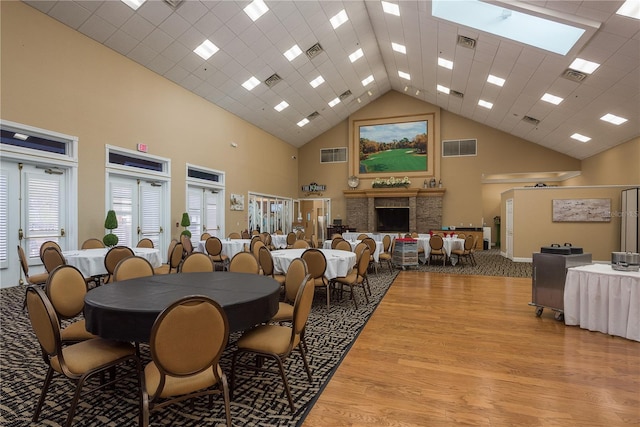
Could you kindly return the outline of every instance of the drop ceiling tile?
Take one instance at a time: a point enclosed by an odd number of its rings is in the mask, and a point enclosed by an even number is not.
[[[156,29],[149,34],[143,41],[144,44],[148,46],[156,52],[160,52],[164,50],[173,42],[173,38],[169,35],[160,29]]]
[[[176,9],[176,13],[185,19],[189,24],[193,25],[200,21],[202,17],[210,13],[208,8],[200,1],[185,1]]]
[[[186,31],[191,27],[190,23],[178,14],[174,13],[165,19],[158,27],[173,38],[178,38]]]
[[[212,12],[207,12],[194,24],[194,28],[195,28],[207,37],[209,37],[214,34],[217,30],[223,26],[223,22]]]
[[[147,1],[137,10],[137,14],[144,18],[150,22],[155,26],[159,26],[162,22],[170,16],[173,11],[171,7],[166,4],[162,1]]]
[[[121,1],[105,1],[95,10],[95,15],[99,16],[116,27],[120,27],[136,13]],[[84,2],[88,4],[93,2]]]
[[[48,13],[52,17],[72,28],[77,29],[88,19],[91,14],[90,11],[73,2],[57,2]]]
[[[121,29],[131,36],[137,40],[142,41],[152,33],[155,28],[150,22],[143,17],[139,15],[134,15],[124,23]]]
[[[158,74],[163,75],[173,67],[174,62],[167,58],[161,55],[158,55],[148,63],[147,67]]]
[[[146,44],[140,43],[127,55],[129,58],[141,64],[146,66],[158,53],[152,49]]]
[[[24,2],[25,3],[37,9],[46,14],[48,14],[52,8],[56,5],[54,2],[45,0],[41,1],[27,0],[23,0]]]
[[[103,43],[112,49],[125,56],[139,43],[138,41],[126,33],[122,31],[117,31]]]
[[[110,23],[101,18],[96,15],[92,15],[78,29],[82,33],[101,43],[103,43],[116,32],[116,27]]]
[[[179,85],[189,74],[190,72],[178,65],[175,65],[169,70],[163,75]]]

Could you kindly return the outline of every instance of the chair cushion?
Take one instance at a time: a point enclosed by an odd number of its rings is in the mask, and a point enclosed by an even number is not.
[[[82,341],[90,339],[97,338],[97,337],[86,330],[85,319],[81,319],[70,324],[61,330],[61,341]]]
[[[337,277],[333,280],[340,283],[349,284],[354,283],[356,280],[358,275],[356,270],[350,272],[347,276],[341,277]]]
[[[164,264],[159,267],[155,268],[154,269],[154,274],[168,274],[170,271],[170,265],[168,264]]]
[[[46,283],[47,279],[48,279],[49,275],[48,273],[39,273],[41,274],[30,275],[28,279],[31,285],[32,284],[42,284]]]
[[[135,347],[129,343],[112,341],[99,338],[89,340],[83,341],[79,343],[64,347],[62,351],[66,365],[73,374],[81,375],[89,371],[109,364],[123,357],[135,355]],[[58,358],[59,357],[53,356],[50,361],[52,368],[58,372],[62,373]]]
[[[293,305],[283,302],[279,302],[279,306],[278,311],[275,316],[270,320],[274,322],[287,321],[291,321],[293,318],[293,313],[294,309]]]
[[[217,382],[213,373],[213,369],[207,369],[199,374],[183,377],[165,376],[165,384],[163,389],[159,395],[163,398],[183,395],[214,386]],[[151,362],[144,367],[145,385],[148,395],[155,395],[160,382],[161,375],[157,367],[154,362]],[[223,374],[219,365],[216,365],[220,378]]]
[[[293,330],[290,327],[277,325],[263,325],[247,332],[236,342],[239,349],[251,350],[259,352],[268,353],[279,355],[283,355],[289,353],[289,344]],[[298,345],[299,341],[299,337],[297,337],[294,343],[294,347]]]

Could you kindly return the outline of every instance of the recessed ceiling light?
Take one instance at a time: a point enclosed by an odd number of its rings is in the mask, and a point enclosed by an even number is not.
[[[285,101],[283,99],[283,101],[276,105],[274,108],[276,111],[280,112],[288,107],[290,105]]]
[[[392,42],[392,49],[397,52],[401,53],[406,54],[406,47],[403,45],[395,43]]]
[[[242,86],[246,89],[250,91],[261,83],[260,82],[257,78],[256,79],[253,75],[252,77],[243,83]]]
[[[452,69],[453,67],[453,62],[440,57],[438,57],[438,65],[448,69]]]
[[[580,134],[578,133],[573,133],[575,134],[571,135],[571,138],[575,139],[581,142],[587,142],[592,139],[591,138]]]
[[[385,1],[381,1],[382,6],[385,13],[391,14],[396,16],[400,16],[399,6],[397,4],[391,3]]]
[[[330,19],[330,21],[334,29],[337,29],[339,26],[348,21],[348,17],[346,12],[344,9]]]
[[[266,5],[263,0],[255,0],[244,8],[245,13],[255,22],[259,18],[270,9]]]
[[[303,119],[296,124],[300,127],[302,127],[309,123],[309,120],[306,118]]]
[[[360,48],[348,56],[352,64],[354,62],[363,56],[363,52],[361,48]]]
[[[147,0],[121,0],[121,1],[134,10],[136,10]]]
[[[416,96],[420,95],[421,92],[418,88],[415,93]]]
[[[437,91],[447,94],[451,93],[450,92],[450,89],[446,87],[441,85],[437,85]]]
[[[580,58],[576,58],[569,67],[574,70],[589,74],[593,73],[600,65],[600,64],[582,59]]]
[[[336,97],[336,98],[329,102],[328,104],[330,107],[334,107],[336,105],[341,102],[339,98],[340,97]]]
[[[14,136],[14,138],[19,139],[24,141],[28,139],[28,135],[27,135],[20,133],[15,133]]]
[[[207,39],[193,51],[205,60],[207,60],[220,49],[217,46]]]
[[[325,81],[323,77],[321,76],[319,76],[310,82],[310,85],[314,88],[318,87],[320,85]]]
[[[398,71],[398,73],[399,77],[400,77],[407,80],[411,80],[410,74],[407,73],[402,71]]]
[[[637,19],[640,19],[640,3],[636,0],[626,0],[616,13],[621,15]]]
[[[501,87],[504,85],[505,81],[505,79],[500,78],[496,76],[490,74],[487,79],[487,82]]]
[[[478,105],[485,108],[490,109],[493,107],[493,103],[481,99],[478,101]]]
[[[623,124],[624,122],[628,121],[627,119],[608,113],[600,118],[601,120],[617,125]]]
[[[371,75],[366,78],[362,80],[362,84],[363,86],[367,86],[369,84],[374,81],[374,79],[373,75]]]
[[[541,100],[557,105],[561,103],[564,99],[548,93],[545,93],[541,98]]]
[[[297,44],[293,46],[290,49],[285,52],[284,51],[284,55],[290,62],[302,53],[302,51],[298,45]]]

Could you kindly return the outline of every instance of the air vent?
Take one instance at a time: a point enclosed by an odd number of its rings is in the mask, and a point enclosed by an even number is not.
[[[264,82],[269,88],[273,87],[275,85],[279,82],[283,80],[282,79],[277,73],[274,73],[274,74],[267,78]]]
[[[312,113],[306,117],[307,119],[311,121],[312,120],[316,118],[320,115],[317,111],[316,111]]]
[[[476,41],[476,40],[471,38],[459,35],[458,34],[457,43],[458,45],[467,48],[471,49],[475,49]]]
[[[317,43],[305,51],[306,55],[309,59],[313,59],[314,58],[323,52],[323,49],[319,43]]]
[[[348,90],[339,95],[339,97],[340,101],[344,101],[344,100],[352,95],[352,92],[349,90]]]
[[[528,116],[525,115],[522,119],[524,121],[530,124],[536,125],[537,126],[540,122],[541,121],[532,117]]]
[[[174,9],[176,9],[182,4],[184,0],[164,0],[164,2]]]
[[[458,91],[452,90],[450,90],[450,95],[460,98],[463,98],[464,96],[464,94]]]
[[[578,82],[582,82],[587,76],[586,74],[569,68],[562,73],[561,77],[565,78],[572,81]]]
[[[467,139],[463,140],[442,140],[442,157],[448,157],[474,156],[477,155],[477,139]]]

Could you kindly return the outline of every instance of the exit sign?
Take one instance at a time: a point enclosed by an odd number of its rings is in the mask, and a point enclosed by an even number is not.
[[[141,152],[145,152],[145,154],[148,150],[148,148],[147,144],[138,143],[137,146],[137,150]]]

